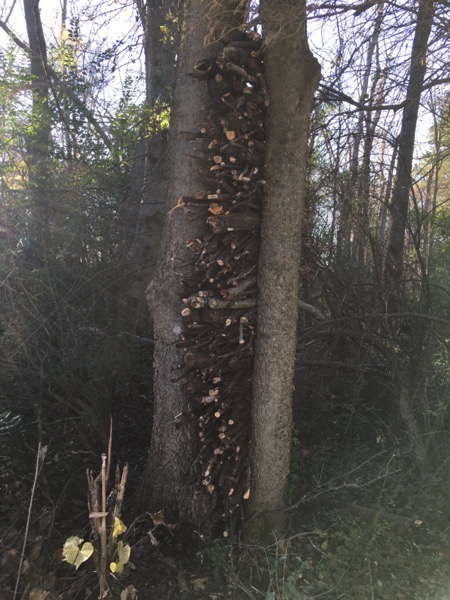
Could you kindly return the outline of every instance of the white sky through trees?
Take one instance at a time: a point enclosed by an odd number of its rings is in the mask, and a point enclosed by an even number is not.
[[[97,102],[105,107],[113,105],[115,100],[121,97],[125,79],[131,82],[133,101],[142,102],[145,88],[141,24],[138,19],[135,3],[131,0],[68,0],[66,25],[69,29],[76,21],[80,34],[79,70],[84,70],[92,80],[91,88]],[[310,10],[308,27],[311,47],[322,66],[322,81],[335,79],[335,85],[352,99],[359,100],[366,41],[372,26],[375,7],[356,17],[353,10],[337,14],[319,9]],[[389,64],[396,65],[387,75],[391,78],[389,96],[386,102],[401,102],[404,98],[408,64],[414,29],[414,17],[409,10],[395,9],[385,18],[379,44],[380,60],[389,72]],[[60,45],[63,0],[41,0],[40,6],[44,32],[49,50]],[[9,16],[8,26],[26,42],[26,31],[22,0],[4,0],[0,7],[0,18],[4,20]],[[427,107],[429,96],[425,94],[418,126],[416,154],[418,158],[426,152],[432,122]],[[0,31],[0,48],[5,48],[9,43],[5,33]],[[439,58],[435,52],[429,60],[437,63]],[[343,102],[343,110],[355,110]],[[395,134],[395,127],[389,132]]]

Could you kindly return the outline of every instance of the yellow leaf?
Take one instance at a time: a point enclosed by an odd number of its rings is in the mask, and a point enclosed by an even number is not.
[[[93,545],[89,542],[85,542],[81,548],[79,552],[78,558],[75,564],[76,569],[77,568],[84,562],[90,558],[94,551],[94,549]]]
[[[64,550],[67,548],[75,546],[79,546],[79,544],[83,542],[83,540],[77,536],[72,536],[68,538],[67,539],[64,544],[63,549]]]
[[[64,558],[68,563],[74,565],[78,556],[79,552],[79,550],[78,546],[73,546],[63,550]]]
[[[113,531],[112,536],[113,534],[113,538],[116,538],[127,530],[127,528],[123,522],[117,517],[115,517],[115,519]]]
[[[111,562],[110,565],[110,569],[112,573],[122,573],[124,569],[124,565],[122,562],[118,561],[117,563],[115,562]]]
[[[64,559],[70,564],[74,565],[77,570],[81,564],[88,560],[93,553],[94,549],[90,542],[84,542],[80,549],[79,545],[84,541],[82,539],[75,536],[67,539],[63,547],[63,551]]]
[[[131,551],[131,549],[129,545],[124,545],[122,541],[118,542],[117,550],[119,561],[120,562],[124,564],[124,565],[128,563],[130,557]]]

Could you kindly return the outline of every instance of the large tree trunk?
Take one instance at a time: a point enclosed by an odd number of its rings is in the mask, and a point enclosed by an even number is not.
[[[30,229],[30,236],[26,248],[26,257],[33,265],[41,265],[49,248],[50,236],[50,220],[51,216],[50,205],[51,194],[50,190],[51,170],[49,158],[51,133],[51,118],[48,104],[49,100],[49,83],[46,71],[46,50],[39,8],[39,0],[24,0],[24,9],[30,52],[32,84],[32,122],[27,139],[27,161],[29,180],[29,188],[32,195],[32,221]]]
[[[175,206],[180,195],[195,195],[202,187],[198,169],[198,162],[193,156],[196,146],[190,141],[204,118],[205,105],[207,101],[206,86],[187,76],[193,65],[205,56],[204,39],[206,34],[204,13],[206,4],[200,0],[192,0],[183,2],[180,13],[181,33],[169,140],[170,172],[169,187],[165,207],[166,225],[162,243],[162,254],[159,267],[146,295],[153,316],[156,345],[155,350],[155,398],[154,421],[150,456],[142,487],[143,501],[154,509],[164,509],[180,520],[195,522],[197,513],[204,513],[195,505],[204,503],[204,496],[195,495],[196,477],[190,472],[196,461],[197,441],[193,427],[189,424],[179,429],[175,427],[175,417],[186,408],[185,394],[177,367],[180,363],[180,352],[175,346],[182,330],[181,315],[182,279],[187,278],[192,265],[192,254],[186,249],[186,240],[202,236],[204,226],[200,219],[191,218],[181,210],[169,211]]]
[[[398,152],[396,176],[391,205],[392,217],[385,264],[385,275],[388,292],[398,295],[398,289],[402,278],[405,235],[407,222],[412,167],[415,136],[422,89],[426,70],[426,58],[428,42],[433,21],[434,9],[434,2],[430,0],[420,0],[415,33],[412,47],[410,72],[406,97],[407,103],[403,111],[400,135],[398,141]]]
[[[290,452],[292,437],[292,402],[297,323],[301,241],[300,237],[306,174],[308,128],[313,95],[320,76],[320,68],[307,45],[305,3],[294,0],[265,0],[260,6],[267,46],[265,55],[266,79],[270,100],[268,117],[265,170],[266,188],[262,227],[262,237],[258,281],[258,318],[254,373],[254,397],[252,411],[252,489],[249,528],[251,534],[259,538],[272,533],[280,534],[282,527],[282,513],[273,511],[283,507],[285,490],[290,468]]]

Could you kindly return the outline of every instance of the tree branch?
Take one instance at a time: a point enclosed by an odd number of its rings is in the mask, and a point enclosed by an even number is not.
[[[108,149],[112,149],[113,145],[110,138],[101,126],[93,114],[79,98],[69,90],[67,91],[78,108],[93,127]],[[31,51],[28,45],[19,38],[8,26],[5,21],[0,20],[0,26],[14,42],[21,49],[29,55]],[[53,68],[46,63],[46,70],[50,85],[57,104],[59,103],[55,95],[56,91],[52,84],[51,79],[57,84],[61,84],[60,78]]]

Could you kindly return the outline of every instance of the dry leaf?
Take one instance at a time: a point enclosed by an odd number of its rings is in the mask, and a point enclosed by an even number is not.
[[[32,569],[29,561],[25,558],[22,564],[21,574],[26,577],[30,574],[30,572]]]
[[[159,544],[158,540],[156,538],[153,534],[151,530],[150,531],[149,529],[148,534],[151,540],[152,545],[154,546],[158,546]]]
[[[117,550],[119,561],[120,562],[124,564],[124,565],[128,563],[130,556],[131,552],[131,548],[128,544],[124,545],[122,541],[119,541],[118,544]]]
[[[120,595],[120,600],[135,600],[137,597],[137,590],[135,589],[133,585],[130,585],[122,591]]]
[[[164,523],[164,510],[161,510],[155,513],[151,513],[150,515],[153,521],[155,527],[159,525],[165,524]]]
[[[12,548],[3,553],[0,562],[0,567],[3,575],[11,574],[17,572],[19,566],[20,560],[20,553],[16,549]]]
[[[30,600],[53,600],[54,598],[53,594],[49,591],[35,588],[36,589],[32,589],[28,597],[29,599]]]
[[[44,575],[41,583],[44,588],[49,589],[53,589],[55,588],[56,580],[56,576],[55,571],[49,571],[44,574]]]
[[[195,591],[200,591],[205,590],[206,586],[207,581],[208,583],[208,578],[204,577],[200,577],[195,579],[191,581],[192,586]]]
[[[31,549],[28,557],[30,561],[34,561],[40,556],[42,549],[42,536],[38,536],[35,541],[32,548]]]

